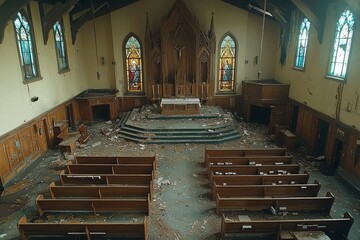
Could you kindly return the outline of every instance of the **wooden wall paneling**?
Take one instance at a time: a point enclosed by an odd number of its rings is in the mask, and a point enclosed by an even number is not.
[[[35,158],[39,157],[41,153],[40,145],[38,135],[38,130],[37,123],[35,120],[34,123],[33,121],[30,129],[31,129],[32,142],[34,157]]]
[[[313,150],[315,146],[316,142],[316,139],[318,131],[318,119],[314,112],[304,108],[305,107],[300,107],[299,112],[297,126],[297,131],[296,133],[303,141],[307,143],[309,147]]]
[[[55,125],[53,124],[61,121],[66,120],[66,109],[65,105],[61,105],[57,107],[52,111],[47,114],[47,118],[48,122],[51,126],[49,126],[49,128],[53,128],[51,127]]]
[[[56,141],[56,136],[54,135],[54,131],[53,129],[55,124],[62,121],[66,120],[66,109],[65,105],[60,105],[46,115],[46,126],[44,121],[43,123],[46,132],[44,133],[47,134],[49,142],[48,143],[49,147],[53,147],[55,145]]]
[[[9,163],[8,157],[6,151],[4,142],[0,142],[0,176],[3,184],[4,183],[6,182],[6,177],[10,174],[11,170],[11,167]],[[2,183],[0,186],[1,187]]]
[[[70,103],[72,103],[73,115],[74,121],[76,125],[80,123],[81,121],[81,119],[79,109],[78,101],[74,100]]]
[[[46,135],[46,131],[44,123],[45,120],[46,122],[46,118],[42,118],[44,119],[39,119],[36,124],[37,130],[37,137],[40,149],[40,154],[45,153],[48,147],[48,144]]]
[[[237,95],[235,98],[235,109],[236,113],[240,114],[242,111],[242,99],[241,95]]]
[[[344,172],[350,173],[358,177],[360,177],[360,134],[358,133],[350,133],[349,136],[346,146],[344,146],[344,149],[345,153],[344,157],[340,163],[340,167],[341,167],[346,171]]]
[[[20,133],[19,131],[19,136],[21,147],[22,157],[23,155],[23,160],[29,159],[27,160],[29,160],[33,159],[34,151],[33,143],[32,139],[31,128],[30,126],[26,126],[25,128],[21,129]]]
[[[118,113],[123,112],[129,111],[133,109],[134,108],[139,108],[146,103],[146,98],[144,97],[119,97],[117,100],[117,105]]]
[[[214,98],[215,102],[215,105],[218,106],[223,107],[221,108],[235,110],[236,100],[235,101],[235,96],[218,96]]]
[[[23,158],[21,150],[21,145],[20,141],[19,136],[18,134],[16,134],[9,136],[5,141],[5,146],[11,169],[16,169],[19,165],[22,162]]]
[[[92,111],[90,106],[90,102],[87,100],[78,100],[78,107],[81,121],[90,121],[92,118]]]
[[[328,135],[328,139],[327,144],[325,150],[325,155],[326,159],[325,159],[327,167],[328,166],[330,166],[333,158],[334,158],[335,137],[336,125],[336,124],[332,122],[329,125]]]
[[[299,108],[298,118],[297,122],[296,133],[301,139],[302,137],[302,131],[303,133],[302,129],[303,125],[304,113],[305,112],[304,108],[300,107]]]
[[[116,100],[114,101],[109,102],[110,119],[114,119],[116,118],[118,114],[118,109],[117,102]]]

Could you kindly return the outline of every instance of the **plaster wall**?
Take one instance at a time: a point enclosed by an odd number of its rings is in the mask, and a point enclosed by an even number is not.
[[[110,14],[105,15],[86,22],[82,27],[77,35],[81,36],[81,46],[85,49],[84,56],[85,77],[89,88],[92,89],[115,89],[115,76],[114,53],[113,49],[111,21]]]
[[[21,68],[19,55],[12,21],[9,21],[5,31],[4,41],[0,46],[0,94],[1,98],[0,105],[0,135],[4,134],[49,110],[82,92],[88,88],[88,84],[84,75],[85,70],[82,65],[83,59],[81,55],[85,52],[79,41],[74,45],[71,44],[71,36],[68,15],[64,16],[65,34],[69,59],[70,71],[59,75],[56,57],[54,38],[52,30],[49,34],[47,45],[44,45],[38,3],[31,1],[30,3],[33,27],[37,51],[38,55],[39,67],[42,79],[35,82],[24,84]],[[36,102],[31,102],[31,98],[36,96],[40,99]],[[79,39],[83,38],[80,33]]]
[[[330,5],[328,9],[322,44],[318,41],[317,31],[313,25],[311,27],[305,66],[305,70],[301,71],[293,69],[296,50],[296,46],[297,30],[293,32],[289,45],[287,59],[285,66],[276,65],[275,72],[276,79],[282,82],[291,84],[290,89],[290,97],[318,111],[323,113],[359,130],[360,128],[360,112],[359,105],[360,83],[357,76],[360,76],[360,50],[359,46],[360,36],[360,24],[355,23],[354,35],[348,69],[347,78],[345,81],[337,80],[326,77],[328,70],[328,66],[333,45],[336,22],[339,17],[336,6]],[[339,108],[339,114],[337,114],[337,108]],[[279,52],[277,57],[279,60]]]

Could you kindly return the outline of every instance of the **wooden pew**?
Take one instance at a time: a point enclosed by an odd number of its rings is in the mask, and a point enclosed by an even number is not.
[[[60,173],[60,178],[62,185],[120,185],[150,185],[154,179],[153,174],[95,174],[66,174],[63,169]]]
[[[221,185],[217,185],[213,181],[213,199],[216,200],[216,194],[223,198],[228,197],[316,197],[319,191],[321,186],[319,182],[315,180],[314,184],[298,184],[266,185],[229,185],[225,186]]]
[[[244,210],[249,211],[257,211],[270,210],[272,206],[276,211],[288,211],[315,212],[319,212],[329,214],[335,199],[333,195],[329,191],[325,197],[302,197],[280,198],[225,198],[221,197],[217,193],[216,200],[216,213],[219,214],[223,211],[240,211]]]
[[[268,165],[276,165],[287,164],[291,164],[292,160],[292,156],[260,156],[256,157],[209,157],[206,163],[206,167],[208,170],[210,166],[215,165]]]
[[[280,239],[281,231],[322,231],[335,240],[346,240],[351,227],[354,221],[353,217],[349,213],[345,213],[343,218],[337,219],[316,219],[294,220],[267,220],[245,221],[232,221],[227,219],[224,215],[222,216],[221,231],[221,235],[223,240],[225,240],[227,234],[239,236],[246,234],[247,236],[257,234],[270,234],[275,236],[275,239]]]
[[[155,160],[155,156],[143,157],[128,157],[122,156],[124,157],[115,156],[117,157],[103,156],[75,156],[75,163],[80,164],[151,164],[156,161]]]
[[[302,174],[294,174],[272,175],[213,175],[212,178],[216,185],[267,185],[290,184],[306,184],[309,178],[309,174],[306,171]]]
[[[151,174],[154,169],[154,163],[146,164],[71,164],[71,162],[70,162],[67,167],[69,175],[70,174]]]
[[[210,166],[209,170],[208,171],[209,179],[211,180],[212,175],[250,175],[277,174],[286,174],[288,173],[295,174],[299,173],[300,169],[300,168],[299,164],[288,164],[284,165],[263,165],[259,166],[253,165],[222,165]]]
[[[147,214],[149,213],[149,207],[150,199],[149,195],[145,198],[140,199],[136,198],[132,199],[44,199],[43,195],[39,195],[36,199],[36,205],[38,209],[40,217],[44,212],[65,212],[67,211],[94,212],[95,215],[99,212],[112,212],[116,211],[123,212],[139,212]]]
[[[95,237],[125,237],[141,239],[148,239],[147,226],[147,220],[145,216],[144,221],[137,223],[31,223],[27,222],[26,218],[22,217],[17,225],[20,235],[20,239],[24,240],[30,237],[41,237],[45,239],[51,239],[54,237],[72,238],[77,237],[82,237],[88,240],[92,239]]]
[[[218,149],[205,149],[205,160],[206,162],[208,157],[234,157],[255,156],[285,156],[286,154],[286,149],[284,148],[246,148],[242,149],[222,149],[224,150]]]
[[[122,198],[146,198],[149,193],[151,198],[153,196],[152,191],[153,193],[152,184],[145,186],[56,186],[53,181],[49,186],[50,195],[53,199],[66,198],[90,198],[99,199]]]

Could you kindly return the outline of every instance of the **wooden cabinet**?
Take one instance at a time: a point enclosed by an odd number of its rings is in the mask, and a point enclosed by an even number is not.
[[[81,97],[78,99],[78,103],[80,116],[83,121],[89,122],[93,121],[93,111],[92,106],[108,105],[109,109],[109,115],[110,119],[113,119],[117,117],[117,101],[115,96],[111,97],[104,97],[98,96],[100,97]]]
[[[251,105],[268,108],[273,107],[279,109],[286,109],[286,106],[288,99],[290,84],[283,84],[274,80],[258,80],[256,81],[243,81],[242,84],[243,108],[242,110],[244,115],[247,122],[250,122],[251,116]]]

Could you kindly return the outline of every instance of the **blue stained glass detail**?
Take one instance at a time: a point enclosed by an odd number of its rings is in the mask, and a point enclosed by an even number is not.
[[[336,28],[335,38],[330,63],[329,71],[329,75],[332,76],[344,79],[347,73],[348,61],[350,53],[353,34],[353,28],[355,21],[353,14],[349,10],[345,10],[341,15],[337,23]]]
[[[305,67],[305,63],[307,50],[309,36],[310,28],[310,23],[308,19],[306,18],[304,18],[300,25],[300,28],[298,38],[297,50],[296,54],[295,63],[295,67],[304,69],[303,68]]]
[[[38,67],[37,65],[34,44],[32,40],[32,36],[31,27],[27,19],[22,12],[18,12],[14,21],[13,21],[16,33],[16,37],[18,44],[18,49],[20,54],[21,62],[24,72],[25,79],[30,79],[38,76]]]
[[[59,70],[67,69],[69,68],[67,58],[66,45],[64,37],[62,24],[59,21],[55,23],[53,27],[55,42],[56,53],[57,57],[58,65]]]

